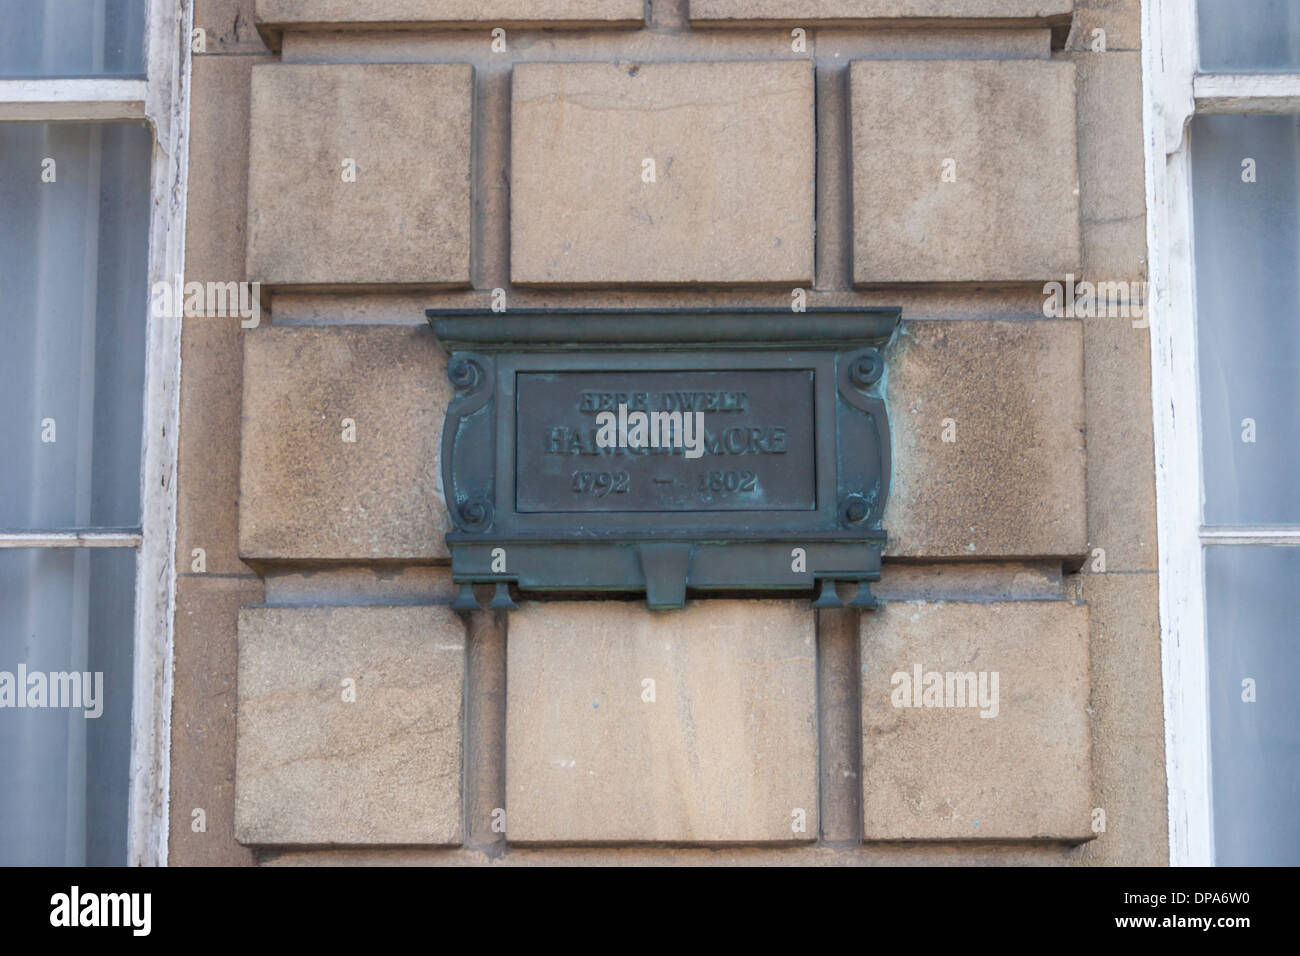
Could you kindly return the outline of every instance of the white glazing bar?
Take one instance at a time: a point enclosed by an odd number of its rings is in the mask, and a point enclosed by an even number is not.
[[[1200,532],[1200,538],[1203,544],[1212,545],[1255,545],[1300,546],[1300,526],[1263,526],[1253,527],[1235,526],[1233,527],[1203,527]]]
[[[1194,77],[1193,86],[1196,111],[1202,113],[1241,114],[1286,114],[1300,112],[1300,73],[1268,74],[1244,74],[1201,74]]]
[[[0,80],[0,121],[27,121],[31,122],[141,120],[146,117],[147,82],[143,80],[98,78],[94,79],[14,79]]]
[[[141,532],[128,530],[97,530],[93,531],[0,531],[0,548],[138,548],[142,542]]]

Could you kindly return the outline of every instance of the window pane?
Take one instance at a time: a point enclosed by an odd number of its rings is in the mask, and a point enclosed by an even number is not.
[[[136,552],[132,549],[0,549],[0,667],[0,766],[4,766],[4,782],[0,789],[0,865],[121,865],[126,863],[132,687],[132,646]]]
[[[145,0],[0,0],[0,77],[40,77],[145,76],[143,47],[145,20]]]
[[[1206,565],[1211,753],[1216,864],[1225,865],[1300,865],[1300,722],[1297,718],[1295,688],[1300,685],[1300,592],[1293,584],[1300,576],[1300,547],[1216,546],[1206,549]]]
[[[0,450],[0,528],[138,527],[145,343],[148,314],[148,233],[151,137],[144,124],[32,124],[0,123],[0,289],[4,289],[3,341],[0,345]]]
[[[1198,0],[1198,24],[1201,70],[1208,72],[1253,72],[1284,71],[1300,67],[1300,0]]]
[[[1191,129],[1197,312],[1205,482],[1204,520],[1208,524],[1300,524],[1300,454],[1295,453],[1300,437],[1300,290],[1297,266],[1300,259],[1300,195],[1296,192],[1300,162],[1300,116],[1197,116]]]

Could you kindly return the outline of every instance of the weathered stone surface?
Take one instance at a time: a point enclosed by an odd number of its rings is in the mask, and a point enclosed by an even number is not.
[[[528,63],[514,67],[512,112],[511,271],[515,284],[794,284],[810,282],[813,272],[814,171],[814,86],[811,62],[692,62],[688,63]],[[645,160],[654,160],[655,182],[644,181]]]
[[[245,608],[239,618],[238,734],[235,820],[237,838],[246,845],[409,844],[457,845],[461,840],[461,723],[465,654],[464,625],[446,606],[389,607]]]
[[[858,648],[859,613],[855,608],[817,610],[817,642],[820,791],[820,828],[823,839],[833,842],[861,841],[861,833],[860,728]]]
[[[1080,138],[1081,214],[1084,220],[1145,216],[1145,165],[1142,128],[1141,53],[1134,51],[1105,56],[1084,54],[1075,56],[1081,134]]]
[[[893,446],[892,483],[883,523],[889,537],[886,553],[896,557],[1082,557],[1086,550],[1084,403],[1081,322],[1065,320],[1011,321],[929,320],[906,323],[890,361],[888,396]]]
[[[196,61],[200,56],[213,54],[263,52],[266,47],[256,28],[254,13],[254,0],[195,0],[194,7],[193,28],[203,30],[203,50],[192,49]]]
[[[1105,813],[1105,829],[1085,849],[1088,864],[1162,866],[1168,862],[1168,826],[1158,588],[1156,573],[1090,573],[1079,576],[1091,623],[1091,698],[1094,777],[1094,806]]]
[[[239,440],[243,349],[241,317],[188,316],[183,319],[177,496],[177,568],[181,573],[202,568],[208,573],[249,573],[237,556]],[[185,280],[226,284],[244,280],[244,226],[246,197],[249,79],[252,66],[270,59],[247,56],[195,57],[192,68],[190,154],[188,180]],[[197,565],[196,549],[202,549],[202,565]]]
[[[243,345],[238,317],[224,318],[186,317],[182,337],[182,370],[178,460],[176,561],[178,572],[249,573],[249,568],[238,559],[238,510],[240,459],[240,430]]]
[[[267,604],[277,606],[307,606],[330,605],[353,606],[427,604],[450,604],[459,593],[448,565],[410,564],[378,564],[359,562],[323,565],[315,563],[304,566],[294,564],[269,566],[263,576]]]
[[[1135,51],[1140,50],[1141,38],[1141,0],[1076,0],[1076,9],[1067,49],[1094,52]],[[1100,29],[1104,36],[1096,34]],[[1098,48],[1104,43],[1104,51]]]
[[[817,746],[814,617],[806,602],[704,601],[677,612],[648,613],[643,605],[619,602],[530,604],[511,614],[507,647],[507,836],[511,842],[793,842],[815,840],[818,831]]]
[[[245,277],[245,223],[247,204],[250,75],[254,66],[272,64],[271,57],[237,56],[210,56],[193,58],[190,109],[191,135],[188,175],[186,249],[186,281],[217,282],[242,281]]]
[[[245,559],[429,559],[447,556],[443,535],[450,529],[438,477],[442,419],[451,391],[432,332],[417,327],[335,326],[331,327],[265,327],[245,332],[242,450],[240,474],[240,556]]]
[[[1106,571],[1155,570],[1158,563],[1153,423],[1150,396],[1150,340],[1147,328],[1133,328],[1130,318],[1095,318],[1083,319],[1086,362],[1088,541],[1090,565],[1099,558],[1094,549],[1103,549]]]
[[[1037,20],[1069,18],[1075,0],[690,0],[690,17],[693,24],[720,21],[724,23],[752,23],[767,21],[850,23],[863,20],[908,18],[950,20],[1008,19]]]
[[[250,279],[277,286],[406,284],[466,286],[470,280],[470,174],[473,68],[467,64],[276,64],[253,69],[249,179],[247,268]]]
[[[410,25],[420,23],[473,26],[490,25],[556,24],[594,26],[636,25],[644,22],[644,0],[367,0],[363,4],[352,0],[255,0],[258,23],[275,24],[281,27],[360,24]]]
[[[1142,118],[1141,55],[1137,51],[1105,54],[1075,54],[1078,80],[1078,112],[1083,270],[1082,278],[1094,283],[1109,283],[1106,296],[1126,302],[1140,300],[1141,286],[1133,296],[1128,285],[1146,280],[1146,242],[1145,165]]]
[[[169,799],[170,806],[168,864],[175,866],[249,866],[255,861],[250,851],[236,842],[234,832],[236,741],[237,623],[240,605],[262,601],[262,582],[256,577],[181,575],[177,579],[174,630]]]
[[[904,866],[1040,866],[1078,865],[1084,849],[1072,843],[1022,842],[997,844],[952,842],[847,844],[824,842],[819,844],[735,846],[620,845],[563,847],[540,845],[514,846],[505,854],[470,848],[354,848],[264,851],[259,854],[259,866],[477,866],[481,867],[602,866],[747,866],[751,867]]]
[[[1048,559],[1034,561],[919,562],[891,563],[882,580],[873,586],[872,593],[883,601],[915,601],[938,600],[961,601],[990,601],[1061,600],[1067,596],[1066,577],[1062,572],[1060,560]]]
[[[646,10],[645,0],[366,0],[360,3],[355,0],[256,0],[257,27],[268,45],[278,50],[285,30],[393,29],[404,30],[424,27],[483,30],[485,49],[492,39],[488,31],[495,28],[526,28],[535,30],[555,27],[576,28],[630,28],[644,25]]]
[[[894,282],[1048,281],[1080,272],[1078,163],[1076,150],[1074,66],[1071,62],[1041,60],[855,61],[851,68],[852,142],[854,205],[854,280],[857,285]]]
[[[1087,606],[1063,602],[955,603],[898,602],[863,616],[861,629],[864,839],[869,840],[1083,840],[1091,838],[1091,743],[1089,723],[1089,639]],[[938,697],[922,698],[923,706],[902,706],[918,666],[924,674],[973,674],[987,692],[974,706],[960,706],[955,679],[950,702],[945,683]]]

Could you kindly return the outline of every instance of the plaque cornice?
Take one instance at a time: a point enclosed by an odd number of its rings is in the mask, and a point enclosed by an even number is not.
[[[426,310],[426,315],[439,341],[449,350],[494,350],[518,348],[560,348],[575,346],[613,349],[735,347],[753,348],[804,345],[831,347],[883,343],[889,339],[900,319],[900,308],[874,307],[855,310],[827,309],[796,313],[787,308],[669,309],[665,310],[595,309],[512,310],[506,314],[474,310]]]

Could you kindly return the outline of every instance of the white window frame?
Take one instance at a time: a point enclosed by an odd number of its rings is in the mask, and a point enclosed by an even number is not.
[[[1196,0],[1143,0],[1142,35],[1150,323],[1159,560],[1159,581],[1168,807],[1169,861],[1172,865],[1214,865],[1214,839],[1210,755],[1205,598],[1205,546],[1215,544],[1300,545],[1300,527],[1207,527],[1202,524],[1203,478],[1200,414],[1190,152],[1186,129],[1195,113],[1300,114],[1300,73],[1200,73]]]
[[[0,548],[73,547],[128,547],[137,549],[128,838],[128,865],[163,865],[167,864],[172,670],[172,632],[175,578],[177,425],[179,417],[180,321],[169,316],[155,317],[148,308],[140,320],[147,322],[141,480],[141,525],[139,531],[0,531]],[[149,240],[149,288],[183,273],[189,135],[190,47],[194,0],[147,0],[144,52],[146,79],[36,79],[0,80],[0,122],[147,120],[153,135]]]

